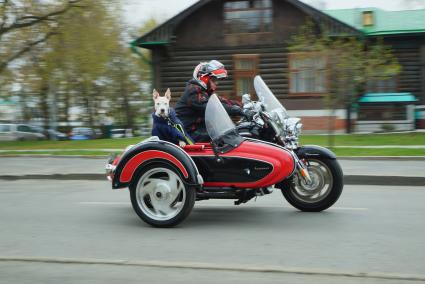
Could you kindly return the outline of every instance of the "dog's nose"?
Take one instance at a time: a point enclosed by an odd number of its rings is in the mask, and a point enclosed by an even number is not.
[[[164,113],[165,111],[165,109],[160,109],[161,113]]]

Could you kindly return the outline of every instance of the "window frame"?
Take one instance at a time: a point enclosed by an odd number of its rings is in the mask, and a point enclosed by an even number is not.
[[[327,57],[319,52],[311,52],[294,52],[288,53],[288,97],[322,97],[326,95],[329,91],[329,78],[328,71],[329,61]],[[291,62],[297,58],[304,57],[313,57],[315,56],[322,56],[325,61],[325,65],[323,69],[317,69],[315,71],[320,70],[324,72],[324,91],[320,92],[321,91],[305,92],[292,92],[292,84],[291,86],[292,78],[292,74],[297,71],[300,71],[300,69],[291,69]]]
[[[259,63],[259,54],[234,54],[233,57],[233,72],[234,90],[233,90],[236,98],[241,98],[243,94],[242,93],[238,93],[238,86],[237,81],[242,78],[249,78],[253,81],[254,77],[258,74],[259,67],[258,69]],[[237,61],[240,60],[248,60],[252,60],[253,64],[253,68],[251,69],[237,69]],[[250,86],[250,88],[249,92],[251,95],[255,94],[255,90],[252,83]]]
[[[256,34],[273,33],[274,26],[273,15],[274,17],[273,0],[270,0],[272,6],[268,7],[260,7],[254,8],[256,7],[248,8],[226,8],[226,3],[233,2],[246,2],[257,1],[255,0],[228,0],[230,1],[225,1],[223,4],[223,22],[224,26],[223,31],[224,35],[229,35],[252,34]],[[242,31],[234,32],[228,32],[227,29],[227,25],[228,25],[226,17],[226,12],[238,12],[267,11],[265,10],[269,10],[271,11],[271,15],[270,30],[264,30],[265,24],[263,20],[260,25],[260,30],[253,32]],[[264,17],[260,17],[259,19],[264,19]]]
[[[389,121],[401,121],[408,120],[408,111],[405,104],[400,105],[396,103],[376,103],[372,104],[361,104],[359,107],[359,115],[357,121],[361,122],[370,121],[376,121],[380,122]],[[389,113],[392,117],[387,118],[384,116]]]
[[[371,77],[370,80],[366,81],[366,93],[395,93],[399,92],[399,87],[400,79],[399,75],[393,75],[395,76],[381,77]],[[386,86],[383,91],[377,89],[377,86],[370,86],[370,84],[376,83],[380,81],[385,81],[390,79],[393,81],[394,85],[394,89],[391,89]]]

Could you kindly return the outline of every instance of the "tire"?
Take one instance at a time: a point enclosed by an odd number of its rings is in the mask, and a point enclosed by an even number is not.
[[[339,198],[343,189],[343,173],[341,167],[336,159],[318,158],[320,159],[306,159],[307,168],[312,179],[312,184],[308,185],[297,174],[291,179],[282,182],[280,186],[284,198],[293,206],[301,211],[310,212],[319,212],[325,210],[333,205]]]
[[[133,209],[142,220],[151,225],[157,227],[172,227],[177,225],[183,221],[190,213],[194,206],[196,194],[193,188],[184,183],[178,171],[173,167],[165,163],[158,163],[144,168],[141,172],[137,173],[133,181],[130,186],[130,197]]]

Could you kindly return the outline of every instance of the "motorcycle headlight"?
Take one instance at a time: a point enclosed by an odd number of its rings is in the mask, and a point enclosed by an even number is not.
[[[301,118],[288,118],[285,123],[287,135],[293,136],[297,136],[300,135],[302,128]]]

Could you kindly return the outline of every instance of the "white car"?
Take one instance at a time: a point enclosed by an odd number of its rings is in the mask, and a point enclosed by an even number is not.
[[[13,141],[36,140],[45,140],[46,136],[36,130],[36,129],[29,125],[25,124],[0,124],[0,141]]]
[[[133,137],[132,130],[130,129],[114,129],[112,130],[111,131],[111,138],[129,138]]]

